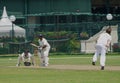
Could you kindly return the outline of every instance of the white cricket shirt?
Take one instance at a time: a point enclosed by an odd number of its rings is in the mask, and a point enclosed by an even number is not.
[[[111,42],[112,38],[110,34],[106,33],[102,33],[101,35],[100,33],[99,39],[98,37],[97,44],[99,44],[106,45],[108,40]]]
[[[38,43],[39,41],[39,46],[43,47],[45,44],[47,47],[51,47],[50,46],[46,39],[44,38],[43,37],[41,41],[39,38]]]

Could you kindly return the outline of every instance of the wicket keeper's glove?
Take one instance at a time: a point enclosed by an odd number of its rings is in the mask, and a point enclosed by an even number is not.
[[[31,63],[29,62],[24,62],[24,65],[27,66],[31,66]]]

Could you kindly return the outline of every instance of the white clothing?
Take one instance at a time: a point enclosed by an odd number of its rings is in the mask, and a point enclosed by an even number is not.
[[[19,54],[17,65],[20,65],[21,61],[26,62],[27,61],[28,62],[32,62],[33,65],[34,63],[33,55],[32,54],[28,52],[28,53],[29,54],[25,55],[24,51],[22,54]]]
[[[105,66],[106,56],[106,51],[108,47],[109,46],[112,39],[111,35],[110,35],[107,33],[102,33],[99,38],[98,37],[97,43],[95,47],[96,49],[95,53],[93,57],[93,62],[96,62],[97,61],[97,57],[100,55],[101,55],[100,58],[100,64],[101,66]]]
[[[40,39],[38,40],[40,49],[37,50],[39,50],[38,52],[39,58],[40,56],[41,65],[46,66],[48,66],[49,62],[49,58],[48,55],[49,57],[50,46],[46,39],[44,38],[43,37],[41,41]],[[44,48],[42,47],[47,46]]]
[[[25,57],[25,55],[24,51],[21,55],[23,61],[24,63],[27,59],[28,62],[30,62],[32,55],[33,54],[28,53]]]
[[[93,57],[93,62],[96,62],[99,55],[101,55],[100,58],[100,64],[101,66],[105,66],[106,56],[106,47],[103,45],[97,45],[95,46],[96,50],[96,51]]]
[[[99,37],[97,41],[97,44],[107,45],[108,40],[111,41],[112,39],[111,35],[110,35],[107,33],[102,33]]]

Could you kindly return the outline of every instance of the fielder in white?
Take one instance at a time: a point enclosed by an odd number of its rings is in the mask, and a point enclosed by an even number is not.
[[[97,62],[97,58],[100,54],[100,60],[101,70],[105,70],[104,69],[106,58],[106,52],[110,45],[112,38],[110,34],[111,34],[111,28],[107,28],[109,29],[106,29],[106,32],[101,34],[100,35],[97,41],[97,43],[95,47],[96,49],[94,56],[93,55],[92,65],[95,65],[96,60]]]
[[[40,58],[41,64],[43,66],[48,66],[49,62],[49,58],[48,55],[49,57],[50,45],[47,41],[43,36],[41,33],[39,36],[38,44],[39,42],[38,54]]]
[[[21,54],[19,54],[18,59],[16,66],[20,66],[21,62],[22,61],[24,62],[22,63],[27,62],[32,62],[32,65],[34,65],[34,59],[32,54],[28,51],[25,51]]]

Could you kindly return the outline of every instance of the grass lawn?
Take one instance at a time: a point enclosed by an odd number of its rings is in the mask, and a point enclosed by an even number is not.
[[[97,70],[82,70],[64,69],[53,69],[49,68],[33,67],[15,67],[17,61],[17,57],[13,57],[9,56],[11,57],[0,57],[0,83],[118,83],[120,80],[120,70],[114,71],[116,70],[103,70],[105,71]],[[91,65],[92,55],[53,55],[55,56],[50,56],[50,65],[79,65]],[[116,66],[120,66],[120,56],[118,55],[107,55],[107,59],[106,66],[112,66],[110,67]],[[35,56],[36,64],[39,65],[39,60],[37,56]],[[99,59],[96,65],[99,66]],[[92,65],[91,67],[93,67]]]

